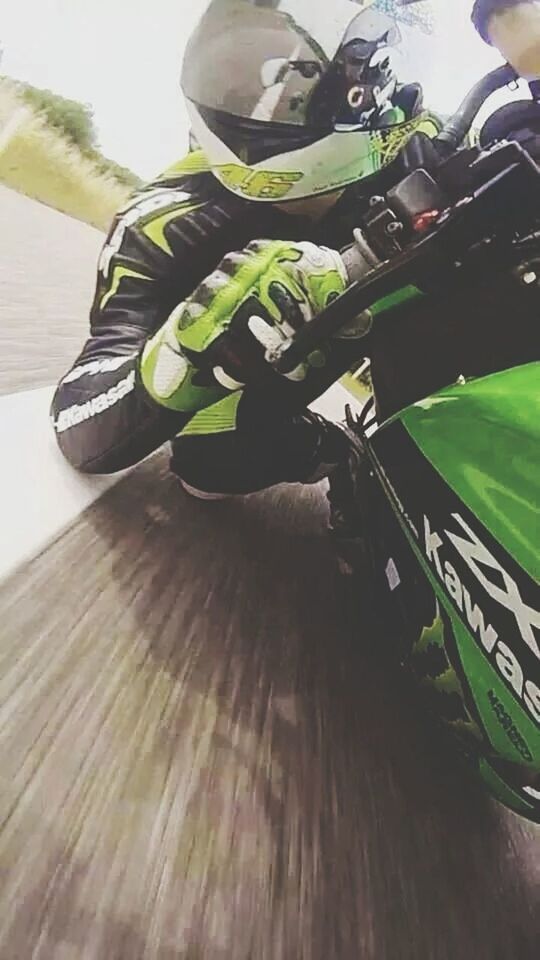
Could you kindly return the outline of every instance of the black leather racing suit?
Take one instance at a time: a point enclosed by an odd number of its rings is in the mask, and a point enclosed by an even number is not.
[[[70,463],[88,473],[111,473],[134,464],[174,437],[172,467],[185,481],[205,491],[246,492],[281,482],[307,479],[319,460],[329,456],[321,448],[325,424],[311,415],[275,416],[271,407],[250,404],[249,390],[244,392],[235,423],[211,425],[207,434],[180,436],[191,415],[173,413],[156,405],[147,394],[138,375],[139,356],[147,339],[164,323],[171,311],[211,273],[226,254],[242,248],[254,239],[308,240],[338,249],[350,242],[354,223],[349,194],[317,225],[305,218],[291,215],[270,204],[247,201],[226,191],[209,171],[202,152],[192,154],[134,197],[115,219],[100,257],[96,292],[90,316],[90,336],[68,374],[60,382],[53,401],[52,416],[59,446]],[[329,349],[326,367],[311,378],[306,404],[322,392],[355,360],[349,341],[336,341]]]

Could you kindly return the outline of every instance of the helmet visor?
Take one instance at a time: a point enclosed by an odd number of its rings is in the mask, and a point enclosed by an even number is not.
[[[392,70],[390,57],[382,73],[377,68],[386,60],[382,52],[394,49],[401,39],[398,18],[411,22],[412,9],[425,7],[424,3],[404,3],[397,0],[357,0],[335,0],[329,5],[310,0],[213,0],[188,44],[183,66],[182,85],[187,99],[205,109],[249,121],[291,125],[325,133],[336,123],[348,122],[347,110],[342,111],[341,99],[348,96],[350,87],[380,88],[379,93],[384,96],[385,78]],[[357,88],[350,98],[357,107],[362,94]],[[372,106],[363,113],[371,113]]]

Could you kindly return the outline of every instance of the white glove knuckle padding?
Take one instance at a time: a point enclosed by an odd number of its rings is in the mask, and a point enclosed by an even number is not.
[[[261,240],[257,240],[251,241],[247,248],[248,251],[255,253],[259,253],[265,251],[269,245],[270,241],[266,240]]]
[[[178,322],[183,321],[182,326],[189,326],[206,313],[206,308],[200,303],[194,300],[189,300],[176,309],[171,316]]]
[[[218,269],[213,272],[205,282],[212,293],[215,294],[225,287],[230,283],[230,277],[224,272],[218,268]]]
[[[299,265],[303,268],[311,268],[321,270],[332,268],[334,266],[333,259],[330,255],[330,251],[327,248],[319,247],[309,242],[301,242],[296,245],[302,251],[303,255]]]
[[[226,273],[230,273],[235,272],[247,263],[249,259],[248,253],[241,251],[228,254],[222,261],[220,265],[221,270]]]

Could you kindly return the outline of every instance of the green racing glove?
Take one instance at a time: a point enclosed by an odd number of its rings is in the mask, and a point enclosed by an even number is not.
[[[349,279],[340,253],[311,243],[259,240],[251,243],[243,251],[229,254],[188,299],[178,306],[160,329],[146,344],[141,359],[141,376],[145,388],[156,402],[173,410],[188,412],[204,408],[229,391],[236,391],[251,383],[256,383],[269,374],[268,355],[345,290]],[[309,368],[325,362],[318,352],[288,375],[290,380],[301,381],[308,375]]]

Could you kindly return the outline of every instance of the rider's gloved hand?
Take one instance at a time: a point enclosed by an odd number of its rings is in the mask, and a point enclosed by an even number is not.
[[[174,410],[187,411],[199,409],[211,403],[226,390],[236,390],[248,384],[259,382],[270,371],[265,355],[321,311],[329,302],[344,291],[348,283],[347,273],[340,255],[335,251],[306,242],[268,241],[254,241],[241,252],[228,255],[213,273],[173,313],[144,349],[141,362],[141,376],[146,389],[157,402]],[[309,363],[299,367],[288,376],[295,381],[304,379],[309,369]]]

